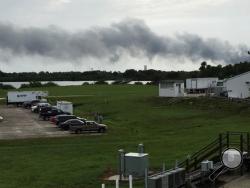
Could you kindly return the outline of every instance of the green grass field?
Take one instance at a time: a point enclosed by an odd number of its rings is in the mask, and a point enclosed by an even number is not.
[[[109,129],[107,134],[100,136],[90,136],[84,135],[67,138],[53,138],[0,141],[0,187],[7,188],[84,188],[95,188],[100,187],[106,172],[117,171],[117,150],[122,148],[128,151],[136,151],[138,143],[144,143],[146,150],[150,155],[150,168],[155,169],[160,168],[162,163],[166,163],[168,167],[172,167],[176,159],[180,160],[192,153],[215,138],[219,132],[228,131],[250,131],[250,107],[244,104],[232,103],[223,100],[204,98],[175,101],[171,99],[162,98],[158,98],[158,87],[154,86],[126,85],[108,86],[110,85],[90,85],[88,86],[79,86],[61,87],[41,88],[44,90],[48,90],[51,96],[48,101],[53,102],[60,99],[72,101],[75,105],[74,109],[76,114],[89,119],[93,119],[93,113],[98,112],[104,115],[104,123],[108,125]],[[4,97],[6,91],[0,91],[0,95]],[[137,183],[136,187],[142,187],[142,183]],[[34,88],[30,90],[36,90],[40,88]],[[108,187],[113,187],[111,183]],[[129,187],[125,183],[124,187]]]

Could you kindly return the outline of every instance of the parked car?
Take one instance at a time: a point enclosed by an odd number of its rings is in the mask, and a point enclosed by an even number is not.
[[[84,122],[80,120],[71,120],[70,122],[66,122],[69,124],[69,130],[76,133],[80,133],[86,131],[96,132],[100,132],[101,133],[106,132],[107,128],[107,126],[103,124],[99,124],[94,121],[88,121]]]
[[[40,116],[48,112],[49,111],[56,109],[58,108],[54,106],[42,106],[41,108],[40,106],[39,114]]]
[[[63,110],[57,109],[53,109],[51,110],[46,112],[39,116],[44,120],[48,120],[50,117],[58,115],[65,114],[69,115],[70,113],[62,111]]]
[[[70,126],[70,125],[75,124],[79,123],[78,124],[84,123],[83,124],[87,121],[83,118],[79,118],[81,119],[76,118],[78,119],[71,119],[59,124],[58,127],[64,130],[69,130]]]
[[[52,106],[48,103],[38,103],[38,104],[31,107],[31,111],[35,113],[39,113],[40,109],[40,108],[48,106]]]
[[[56,116],[55,117],[54,124],[58,125],[57,126],[62,123],[68,120],[72,119],[76,119],[78,118],[74,115],[58,115]]]
[[[31,101],[25,101],[22,105],[22,107],[28,109],[26,108],[30,108],[35,105],[39,103],[41,101],[39,100],[33,100]]]
[[[51,116],[49,121],[51,122],[49,123],[55,124],[55,122],[56,116]]]

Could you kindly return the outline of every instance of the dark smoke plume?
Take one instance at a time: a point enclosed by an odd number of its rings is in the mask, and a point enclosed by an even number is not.
[[[10,24],[0,24],[0,56],[4,56],[4,52],[9,52],[14,58],[21,55],[28,56],[32,56],[36,55],[58,59],[75,60],[87,57],[99,59],[106,58],[112,62],[119,61],[121,55],[126,53],[133,57],[138,57],[145,56],[151,59],[157,56],[164,58],[186,58],[195,61],[202,60],[221,61],[227,63],[236,63],[245,60],[247,57],[247,46],[242,45],[239,47],[232,46],[227,42],[221,41],[217,39],[204,39],[196,35],[190,34],[185,34],[177,35],[174,37],[160,36],[151,31],[149,27],[142,21],[138,20],[127,20],[113,24],[109,27],[104,28],[100,27],[90,29],[86,31],[71,33],[56,27],[50,27],[45,29],[33,28],[24,28],[16,27]]]

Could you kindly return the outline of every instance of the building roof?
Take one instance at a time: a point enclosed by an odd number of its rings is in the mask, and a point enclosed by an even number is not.
[[[196,79],[194,80],[203,79],[218,79],[218,77],[206,77],[204,78],[187,78],[187,80],[190,79]]]
[[[135,153],[131,152],[126,154],[125,155],[125,156],[130,157],[141,157],[148,156],[148,154],[146,153]]]
[[[184,81],[182,80],[161,80],[160,83],[184,83]]]
[[[237,75],[227,79],[225,79],[226,81],[234,79],[239,77],[250,73],[250,71],[247,71],[247,72]]]

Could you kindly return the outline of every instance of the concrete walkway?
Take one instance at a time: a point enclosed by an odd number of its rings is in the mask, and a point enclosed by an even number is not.
[[[242,176],[238,176],[230,177],[225,185],[224,185],[219,188],[250,188],[250,174],[249,174]]]

